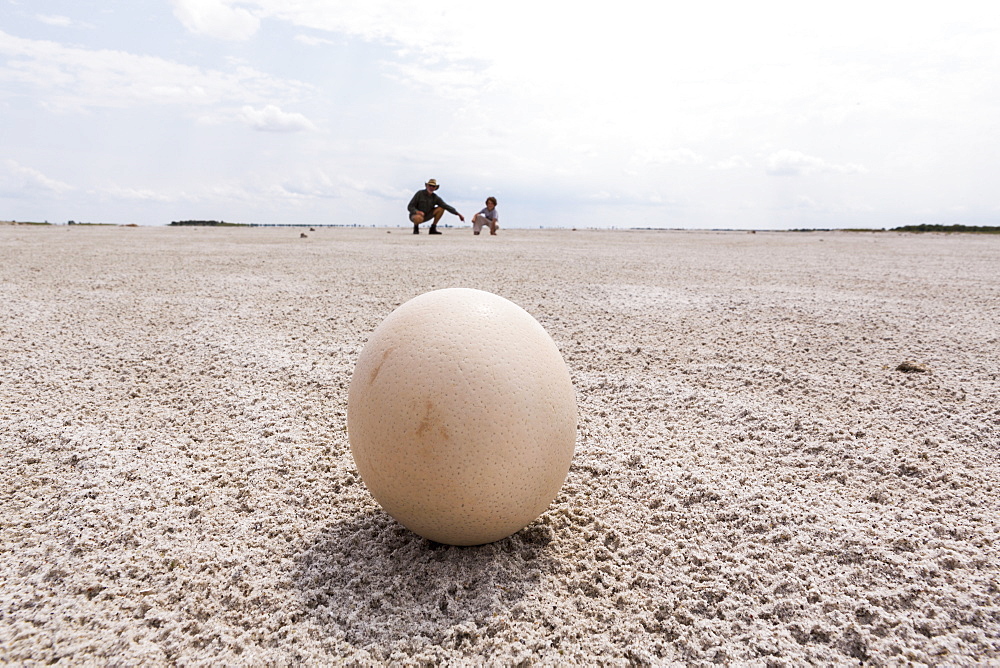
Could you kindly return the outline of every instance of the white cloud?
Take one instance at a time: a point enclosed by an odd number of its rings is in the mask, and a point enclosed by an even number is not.
[[[60,27],[67,27],[72,25],[72,20],[68,17],[60,15],[46,15],[40,14],[35,16],[37,20],[48,25]]]
[[[765,168],[767,174],[774,176],[797,176],[821,173],[857,174],[868,172],[864,166],[852,163],[838,164],[829,163],[824,159],[788,149],[784,149],[773,153],[767,158]]]
[[[231,0],[173,0],[174,14],[189,32],[219,39],[235,41],[246,40],[253,36],[260,28],[260,20],[254,13],[243,7],[235,6]]]
[[[405,0],[369,0],[365,2],[335,3],[312,0],[248,0],[240,4],[253,7],[257,16],[282,20],[297,26],[360,37],[370,41],[388,41],[400,46],[416,48],[435,43],[439,45],[434,50],[453,42],[472,26],[467,20],[484,13],[466,5],[473,4],[448,0],[432,7],[422,6],[415,8],[412,2]],[[209,4],[220,4],[226,0],[200,0]],[[175,0],[175,2],[195,3],[199,0]],[[428,41],[427,36],[435,33],[436,38]]]
[[[101,189],[100,194],[109,198],[129,201],[152,202],[159,202],[164,203],[176,201],[178,197],[174,194],[156,191],[146,188],[129,188],[112,185]]]
[[[240,115],[240,119],[256,130],[275,132],[294,132],[316,130],[315,126],[310,120],[300,113],[282,111],[278,106],[268,105],[258,110],[250,106],[244,106]]]
[[[403,84],[418,88],[423,94],[430,94],[453,100],[463,100],[468,99],[480,93],[483,87],[482,76],[482,69],[463,63],[415,63],[399,62],[394,65],[392,77]]]
[[[741,155],[734,155],[726,159],[718,162],[712,165],[712,169],[721,170],[725,171],[751,167],[751,163]]]
[[[349,179],[345,181],[347,187],[358,193],[382,200],[392,202],[397,204],[402,201],[407,201],[412,195],[412,189],[389,186],[384,185],[380,183],[374,183]]]
[[[647,147],[636,152],[635,156],[635,160],[643,164],[652,165],[690,165],[699,164],[704,162],[704,158],[689,148],[669,149],[651,148]]]
[[[249,210],[237,216],[242,218],[259,214],[266,209],[280,210],[286,207],[298,208],[318,203],[325,207],[330,200],[341,198],[348,189],[341,182],[330,177],[325,171],[312,168],[290,169],[279,170],[273,167],[264,166],[250,174],[200,185],[184,195],[185,199],[192,203],[217,206],[221,203],[230,210],[250,206]]]
[[[819,203],[814,199],[806,195],[799,195],[795,201],[796,208],[812,211],[817,211],[821,210]]]
[[[47,176],[37,169],[25,166],[11,159],[5,159],[0,164],[0,194],[9,197],[17,197],[39,193],[53,195],[63,194],[73,190],[73,186]]]
[[[0,31],[0,56],[7,55],[6,63],[0,59],[0,82],[26,84],[38,91],[37,99],[47,107],[61,111],[74,111],[81,108],[123,108],[143,104],[170,104],[199,107],[227,102],[260,103],[275,99],[297,99],[311,87],[293,80],[281,80],[247,66],[237,66],[230,72],[191,66],[156,57],[111,50],[92,50],[66,46],[50,41],[22,39]]]
[[[330,45],[336,43],[332,40],[303,34],[297,34],[294,39],[299,42],[308,46],[315,46]]]

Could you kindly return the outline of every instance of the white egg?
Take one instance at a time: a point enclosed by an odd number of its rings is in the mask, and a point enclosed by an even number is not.
[[[475,545],[495,541],[513,534],[537,518],[552,502],[565,480],[573,454],[577,423],[576,398],[568,370],[553,340],[530,314],[506,299],[484,291],[458,288],[426,292],[395,309],[376,329],[357,360],[348,395],[348,432],[352,453],[362,480],[378,503],[403,526],[433,541],[456,545]]]

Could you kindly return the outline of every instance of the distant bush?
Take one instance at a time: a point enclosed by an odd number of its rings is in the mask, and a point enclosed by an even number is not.
[[[189,220],[185,221],[173,221],[169,224],[172,226],[245,226],[244,224],[236,223],[228,223],[224,221],[206,220]]]
[[[955,233],[975,233],[996,234],[1000,233],[1000,227],[996,226],[969,226],[957,224],[950,225],[930,224],[923,224],[919,225],[911,225],[892,228],[893,231],[923,233],[924,232]]]

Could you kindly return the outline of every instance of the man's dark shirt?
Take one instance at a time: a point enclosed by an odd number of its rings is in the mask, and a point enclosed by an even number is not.
[[[457,215],[458,211],[446,203],[435,193],[429,193],[426,188],[415,193],[408,205],[408,210],[411,215],[418,211],[424,213],[426,217],[431,215],[436,207],[441,207],[453,214]]]

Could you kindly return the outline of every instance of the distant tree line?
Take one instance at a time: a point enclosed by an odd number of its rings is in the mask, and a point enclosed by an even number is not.
[[[188,220],[184,221],[173,221],[169,224],[172,226],[245,226],[244,224],[238,223],[228,223],[224,221],[206,220]]]
[[[977,233],[996,234],[1000,233],[1000,227],[996,226],[969,226],[957,224],[950,225],[930,224],[923,224],[919,225],[911,225],[892,228],[892,231],[909,232],[930,232],[953,233]]]
[[[892,228],[887,231],[920,233],[927,232],[950,233],[965,233],[1000,234],[1000,227],[994,226],[969,226],[958,224],[949,225],[933,224],[920,224],[903,226]],[[885,232],[886,228],[843,228],[838,231],[851,232]],[[828,232],[835,230],[828,228],[796,228],[788,231],[795,232]]]

